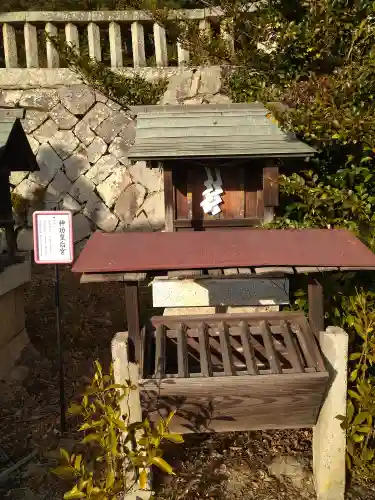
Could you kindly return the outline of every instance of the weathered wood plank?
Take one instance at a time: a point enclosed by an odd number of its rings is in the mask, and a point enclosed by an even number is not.
[[[238,268],[225,268],[223,269],[224,275],[229,276],[233,276],[233,275],[237,276],[238,274]]]
[[[190,270],[178,270],[168,271],[167,276],[168,274],[168,278],[177,278],[182,279],[198,277],[203,275],[203,271],[198,269],[194,269]]]
[[[273,338],[271,331],[267,322],[262,320],[261,327],[267,359],[268,359],[272,373],[278,374],[282,373],[280,361],[274,345]]]
[[[188,353],[187,346],[186,331],[182,324],[177,329],[177,344],[178,366],[178,377],[182,377],[186,378],[189,376],[188,365]]]
[[[246,322],[242,321],[240,324],[241,332],[241,338],[243,349],[243,353],[246,361],[246,365],[249,375],[256,375],[258,372],[253,347],[249,340],[249,334],[248,326]]]
[[[301,361],[301,359],[296,347],[292,334],[289,327],[288,323],[282,320],[281,325],[282,329],[284,338],[289,356],[288,356],[294,372],[300,373],[305,371]]]
[[[128,330],[129,340],[133,342],[134,346],[135,361],[139,363],[141,356],[141,334],[140,319],[139,296],[139,290],[137,282],[125,282],[125,303],[127,326]]]
[[[186,379],[175,379],[172,385],[169,380],[161,381],[142,381],[141,391],[156,391],[159,398],[159,405],[155,415],[155,420],[159,420],[161,411],[168,411],[168,404],[179,408],[171,424],[170,431],[186,433],[193,432],[223,432],[268,429],[310,427],[314,426],[327,388],[328,380],[328,373],[303,373],[301,374],[283,374],[283,376],[267,375],[250,377],[246,375],[233,377],[222,376],[205,378],[202,384],[202,376]],[[182,397],[185,402],[179,406]],[[147,405],[142,409],[147,412]]]
[[[321,284],[317,279],[310,277],[308,285],[308,301],[309,311],[308,315],[311,328],[315,336],[318,338],[321,331],[324,331],[324,301],[323,288]]]
[[[166,332],[165,327],[162,325],[157,327],[155,334],[155,376],[159,379],[165,377],[166,348]]]
[[[236,375],[236,371],[234,366],[232,353],[229,340],[229,336],[228,327],[222,322],[219,326],[220,345],[223,361],[224,371],[225,375]]]
[[[147,280],[147,273],[109,273],[105,274],[101,273],[83,273],[80,279],[81,283],[106,282],[128,282],[133,281],[137,282]]]
[[[209,377],[213,375],[210,352],[210,348],[207,329],[205,324],[203,323],[198,326],[199,339],[200,353],[200,358],[201,372],[203,376]]]

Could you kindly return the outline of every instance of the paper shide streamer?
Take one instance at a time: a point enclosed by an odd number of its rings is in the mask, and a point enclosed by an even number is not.
[[[224,192],[222,188],[222,181],[219,169],[215,167],[215,181],[210,168],[205,167],[207,179],[204,183],[205,189],[202,194],[203,200],[200,204],[205,214],[216,215],[220,213],[221,211],[220,205],[223,201],[220,195]]]

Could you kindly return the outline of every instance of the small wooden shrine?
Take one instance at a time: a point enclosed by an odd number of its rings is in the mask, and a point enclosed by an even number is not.
[[[149,418],[177,409],[171,428],[178,432],[230,431],[269,428],[310,427],[315,425],[329,384],[329,375],[319,347],[319,335],[324,329],[323,292],[318,279],[321,272],[375,268],[375,255],[348,231],[315,229],[295,230],[258,229],[253,226],[272,220],[278,201],[278,159],[285,157],[303,158],[315,154],[313,149],[281,131],[269,118],[267,110],[260,104],[242,105],[222,106],[154,106],[137,109],[136,139],[128,157],[134,160],[146,160],[148,167],[162,167],[164,174],[166,232],[105,234],[98,232],[91,237],[74,266],[72,271],[82,273],[81,281],[120,281],[124,283],[130,359],[139,363],[143,406]],[[309,314],[279,310],[289,303],[289,276],[300,273],[309,275]],[[154,307],[165,308],[164,313],[141,323],[138,290],[141,282],[151,282]],[[259,313],[259,306],[272,305],[276,310]],[[226,307],[246,307],[247,312],[235,313]],[[200,307],[215,307],[211,313],[199,313]],[[198,312],[190,313],[192,307],[198,307]],[[216,307],[225,308],[226,312],[219,312]]]
[[[160,415],[172,408],[177,408],[177,415],[172,423],[173,430],[180,432],[227,431],[269,428],[308,427],[315,425],[329,382],[329,376],[319,349],[318,333],[324,329],[322,296],[315,294],[316,277],[323,272],[375,269],[375,255],[347,230],[305,229],[301,230],[233,229],[229,239],[227,231],[187,232],[120,233],[108,234],[97,232],[90,238],[73,268],[73,272],[82,273],[82,282],[119,281],[124,282],[127,322],[131,348],[128,356],[139,363],[144,408],[149,417]],[[309,319],[302,311],[230,314],[208,314],[157,316],[141,324],[138,293],[139,283],[152,282],[154,304],[167,307],[190,305],[185,299],[194,300],[194,287],[206,293],[210,305],[240,305],[285,304],[289,302],[288,276],[299,273],[311,275],[313,284],[309,296]]]
[[[22,171],[27,171],[31,172],[40,170],[21,123],[20,119],[23,113],[22,110],[14,110],[0,109],[0,227],[5,229],[7,245],[5,255],[0,255],[0,270],[5,266],[19,261],[22,257],[16,254],[16,241],[14,229],[15,222],[13,218],[11,192],[9,177],[11,172]]]
[[[304,158],[314,155],[314,149],[282,131],[274,122],[267,109],[261,104],[230,104],[232,105],[156,106],[136,107],[137,125],[135,143],[129,152],[129,160],[146,160],[148,166],[162,168],[164,173],[164,183],[166,222],[166,231],[197,230],[254,226],[273,220],[274,210],[278,203],[278,159],[283,158]]]

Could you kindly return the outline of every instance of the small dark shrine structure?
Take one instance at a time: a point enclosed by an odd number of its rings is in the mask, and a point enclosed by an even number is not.
[[[82,273],[81,282],[104,281],[120,281],[124,283],[130,359],[139,364],[143,405],[149,417],[177,407],[177,414],[172,423],[172,429],[181,432],[226,431],[315,426],[327,390],[329,375],[319,347],[319,333],[324,330],[323,292],[318,280],[320,272],[375,268],[375,255],[348,231],[315,229],[295,230],[260,229],[253,227],[273,218],[274,209],[278,204],[278,170],[276,159],[283,157],[304,157],[314,154],[313,149],[282,132],[267,116],[267,110],[261,105],[201,106],[174,106],[137,108],[137,126],[136,139],[128,157],[134,160],[147,160],[148,166],[163,168],[166,218],[166,232],[105,234],[98,232],[91,237],[74,266],[72,271]],[[309,313],[281,311],[259,312],[259,306],[272,305],[278,308],[289,303],[289,276],[299,273],[309,274]],[[155,316],[141,325],[138,288],[141,282],[152,282],[154,306],[166,308],[163,316]],[[253,310],[241,313],[219,312],[208,314],[188,314],[189,307],[253,306]],[[167,309],[183,309],[179,315],[166,315]]]
[[[0,255],[0,270],[6,266],[20,261],[23,257],[16,254],[16,241],[14,229],[15,222],[13,218],[11,192],[9,178],[11,172],[20,171],[38,171],[39,167],[21,123],[19,110],[12,110],[0,109],[0,227],[5,229],[7,243],[6,248],[5,255]]]
[[[255,226],[273,219],[274,210],[278,203],[278,171],[277,160],[281,158],[304,158],[314,155],[314,149],[280,130],[272,120],[266,108],[260,104],[233,104],[229,105],[173,106],[147,106],[134,108],[137,118],[137,127],[135,143],[129,152],[129,160],[145,160],[149,166],[158,166],[164,170],[164,188],[167,231],[194,230]],[[204,212],[201,206],[203,192],[211,185],[210,176],[216,184],[221,201],[218,205],[221,212]]]

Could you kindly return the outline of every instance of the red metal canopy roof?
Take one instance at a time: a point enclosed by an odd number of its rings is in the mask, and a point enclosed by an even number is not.
[[[240,267],[302,266],[311,267],[350,267],[358,269],[375,268],[375,254],[350,232],[343,229],[251,229],[245,230],[194,232],[158,232],[146,233],[142,232],[106,233],[97,232],[92,235],[73,267],[73,272],[86,273],[96,273],[150,271]]]

